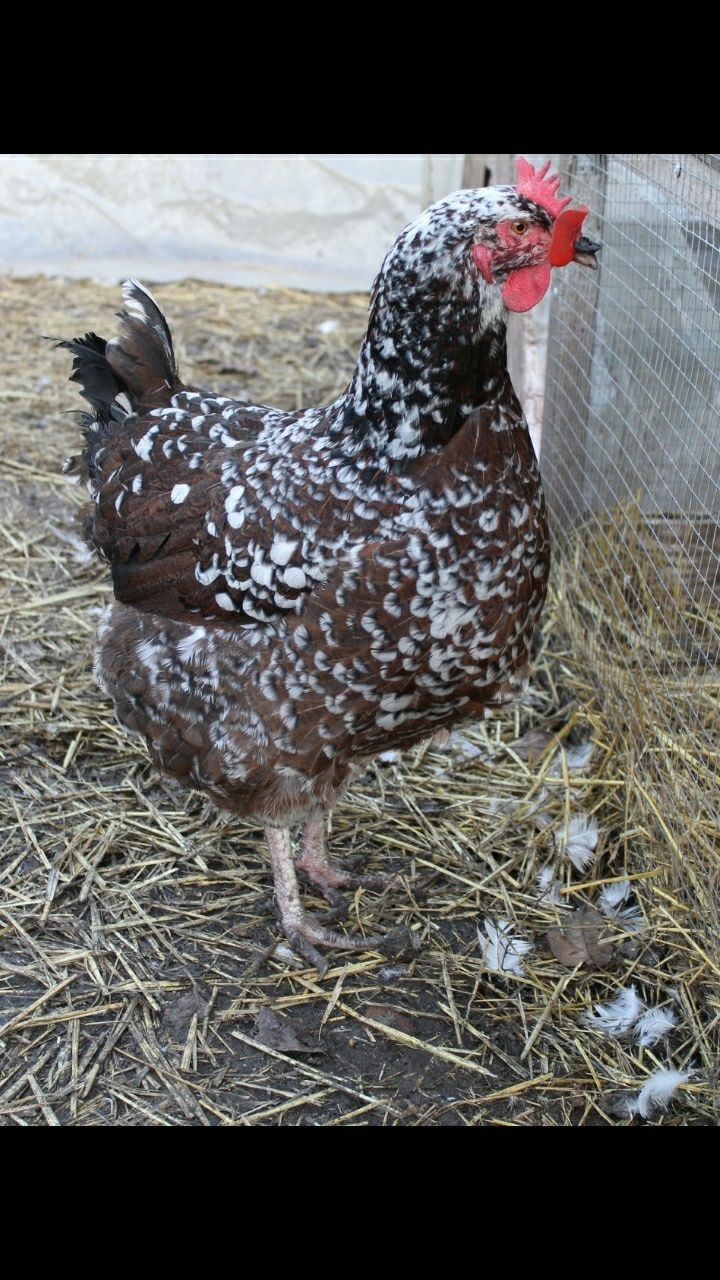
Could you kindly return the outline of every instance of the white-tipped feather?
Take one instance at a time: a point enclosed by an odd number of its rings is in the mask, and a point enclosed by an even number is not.
[[[556,842],[578,871],[584,873],[592,863],[600,832],[598,825],[595,819],[582,814],[570,818],[565,832],[556,837]]]
[[[633,932],[641,930],[643,926],[643,918],[639,907],[633,904],[617,913],[615,919],[623,925],[626,931]]]
[[[508,921],[498,920],[497,925],[487,917],[484,922],[485,936],[478,927],[478,936],[486,967],[495,972],[507,972],[520,975],[525,971],[520,957],[532,950],[532,943],[512,936],[513,927]]]
[[[595,1004],[595,1014],[589,1012],[583,1015],[580,1020],[581,1025],[595,1029],[609,1036],[619,1037],[628,1033],[636,1022],[645,1011],[646,1007],[633,986],[629,988],[621,988],[614,1000],[603,1004]]]
[[[630,1101],[630,1107],[633,1112],[638,1112],[643,1118],[648,1118],[654,1109],[665,1110],[680,1086],[690,1080],[690,1073],[679,1072],[668,1069],[660,1069],[651,1075],[635,1099]]]
[[[650,1008],[638,1021],[634,1029],[633,1036],[637,1044],[643,1047],[648,1047],[653,1045],[677,1025],[677,1017],[671,1010],[663,1008]]]
[[[141,293],[145,294],[152,303],[160,310],[159,305],[149,289],[134,278],[127,278],[122,285],[122,295],[128,310],[131,314],[141,319],[146,319],[146,313],[142,306],[141,302],[134,296],[133,290],[137,290]]]

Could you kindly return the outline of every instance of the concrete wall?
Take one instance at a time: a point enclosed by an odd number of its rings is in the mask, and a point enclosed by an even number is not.
[[[416,154],[16,154],[0,156],[0,271],[20,275],[43,273],[95,278],[110,282],[130,274],[154,281],[190,276],[244,285],[274,284],[322,290],[367,290],[396,233],[422,208],[423,156]]]

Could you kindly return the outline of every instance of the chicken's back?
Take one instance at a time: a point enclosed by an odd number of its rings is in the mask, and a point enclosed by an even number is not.
[[[332,562],[295,609],[280,617],[225,629],[212,620],[180,621],[116,604],[99,632],[98,673],[126,726],[143,734],[159,768],[244,816],[290,826],[316,806],[332,807],[358,760],[393,746],[408,746],[438,729],[486,714],[489,708],[516,694],[525,677],[532,633],[544,601],[549,555],[544,505],[534,453],[510,389],[501,408],[493,406],[493,433],[481,413],[470,419],[442,455],[418,470],[412,489],[399,489],[393,476],[374,477],[374,515],[357,518],[349,506]],[[483,440],[483,466],[478,466],[478,441]]]

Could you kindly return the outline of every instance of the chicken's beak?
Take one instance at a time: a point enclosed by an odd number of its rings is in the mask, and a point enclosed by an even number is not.
[[[587,266],[593,269],[597,269],[598,265],[596,257],[597,252],[602,248],[600,243],[594,242],[585,236],[581,236],[575,241],[573,261],[582,265]]]

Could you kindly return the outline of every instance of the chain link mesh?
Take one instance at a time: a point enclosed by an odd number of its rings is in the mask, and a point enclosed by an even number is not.
[[[603,699],[614,706],[619,731],[630,738],[638,785],[678,853],[691,821],[716,854],[720,810],[720,429],[720,155],[594,155],[561,156],[562,189],[590,208],[584,231],[602,243],[598,273],[575,267],[554,273],[541,462],[554,536],[556,597],[561,621],[574,647],[586,655],[588,675]]]

